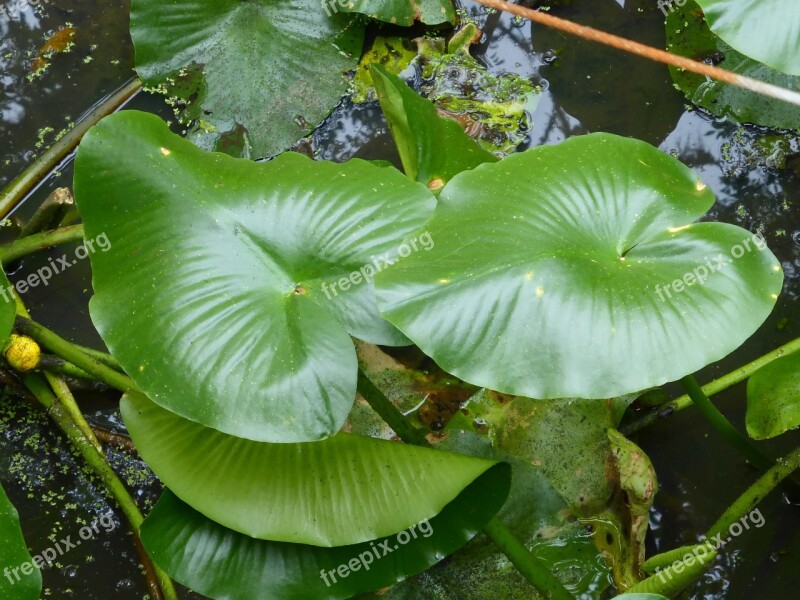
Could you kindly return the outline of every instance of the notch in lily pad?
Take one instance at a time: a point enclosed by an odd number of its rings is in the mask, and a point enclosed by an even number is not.
[[[744,342],[768,317],[783,286],[781,265],[759,237],[732,224],[697,222],[714,203],[714,195],[688,167],[644,142],[607,134],[594,134],[571,139],[558,145],[537,148],[458,174],[442,190],[435,215],[425,228],[438,242],[430,252],[414,255],[378,275],[375,285],[382,313],[444,369],[470,383],[507,393],[544,399],[569,397],[610,398],[672,382],[726,356]]]

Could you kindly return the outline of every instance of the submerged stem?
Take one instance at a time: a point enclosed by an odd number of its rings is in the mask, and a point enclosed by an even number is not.
[[[19,239],[13,242],[0,246],[0,261],[3,265],[32,253],[59,245],[83,240],[84,236],[83,224],[79,224],[34,234]]]
[[[509,559],[526,579],[530,583],[546,598],[553,600],[571,600],[575,598],[524,544],[518,540],[503,522],[494,516],[484,527],[483,531]],[[422,446],[431,447],[422,431],[415,429],[405,417],[377,386],[359,369],[358,378],[358,391],[367,402],[404,442]]]
[[[762,470],[767,470],[773,465],[773,461],[759,450],[733,426],[708,398],[692,375],[688,375],[680,380],[696,407],[701,413],[729,444],[735,448],[756,467]]]

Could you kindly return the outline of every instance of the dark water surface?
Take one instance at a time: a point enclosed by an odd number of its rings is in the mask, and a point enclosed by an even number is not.
[[[467,0],[460,3],[478,22],[486,34],[475,55],[494,72],[514,72],[545,84],[546,90],[535,115],[527,146],[556,143],[573,135],[601,130],[642,139],[671,153],[695,169],[718,196],[710,218],[762,232],[785,268],[786,285],[773,315],[742,348],[698,376],[705,383],[800,335],[800,160],[790,158],[785,170],[751,162],[747,154],[763,131],[726,122],[692,109],[673,85],[666,67],[521,22],[505,14],[491,14]],[[133,53],[128,32],[128,0],[105,1],[42,0],[39,10],[28,7],[10,22],[0,15],[0,187],[6,184],[63,129],[132,76]],[[15,398],[0,399],[0,479],[21,514],[23,530],[36,553],[66,535],[76,536],[80,527],[114,511],[44,417]],[[692,543],[757,476],[691,408],[648,427],[635,438],[655,463],[661,486],[652,517],[649,552]],[[766,523],[734,540],[699,584],[685,596],[694,599],[793,598],[800,587],[800,511],[778,491],[760,505]],[[104,531],[64,556],[56,567],[44,571],[45,596],[52,598],[143,598],[147,593],[130,536],[118,518],[112,531]],[[354,106],[345,100],[307,144],[323,158],[342,161],[353,156],[394,159],[393,145],[377,105]],[[35,318],[76,342],[103,347],[88,318],[86,304],[92,292],[88,263],[80,263],[45,286],[32,289],[23,297]],[[665,21],[654,0],[577,1],[553,4],[552,13],[663,48]],[[147,511],[159,494],[159,484],[139,462],[112,450],[112,459]],[[55,56],[47,73],[30,81],[31,62],[48,36],[71,23],[78,33],[73,51]],[[84,411],[98,424],[109,429],[122,428],[111,401],[101,395],[82,395]],[[51,175],[18,211],[28,215],[53,188],[71,185],[71,163],[67,160],[58,173]],[[745,389],[742,384],[716,397],[717,404],[743,429]],[[141,95],[130,106],[170,117],[160,100]],[[794,433],[764,447],[777,457],[799,442]],[[24,260],[26,273],[47,262],[47,253]]]

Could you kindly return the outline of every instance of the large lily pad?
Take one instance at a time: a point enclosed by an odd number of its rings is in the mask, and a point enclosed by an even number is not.
[[[340,11],[345,12],[362,13],[374,19],[399,25],[410,26],[416,21],[431,25],[455,22],[456,15],[452,0],[323,0],[326,5],[330,7],[330,12]]]
[[[492,461],[344,433],[323,441],[294,444],[273,444],[242,439],[209,429],[165,410],[138,393],[124,395],[121,405],[122,416],[140,453],[163,483],[185,502],[219,524],[255,538],[328,547],[355,544],[394,534],[437,514],[472,482],[499,463]]]
[[[18,600],[39,600],[42,587],[42,578],[39,568],[33,563],[21,531],[18,513],[11,503],[0,484],[0,565],[5,571],[0,577],[0,597]]]
[[[356,355],[349,334],[378,344],[404,344],[406,339],[381,319],[375,304],[371,275],[405,251],[401,241],[423,225],[436,200],[423,186],[409,181],[399,171],[356,160],[341,165],[314,161],[291,152],[265,164],[202,151],[171,132],[159,118],[144,113],[124,112],[105,119],[86,136],[78,152],[75,180],[76,199],[89,238],[106,234],[111,249],[91,254],[95,295],[89,305],[93,321],[111,351],[138,386],[156,402],[182,416],[233,435],[274,442],[317,440],[340,430],[355,397]]]
[[[689,0],[686,4],[671,11],[666,20],[667,49],[674,53],[704,61],[718,64],[725,69],[788,89],[799,89],[800,78],[777,71],[738,52],[710,30],[695,0]],[[800,115],[794,105],[674,67],[669,68],[674,81],[688,99],[717,116],[730,118],[739,123],[749,123],[785,129],[800,129]]]
[[[712,30],[735,49],[749,57],[791,75],[800,75],[800,55],[797,51],[800,46],[800,4],[795,0],[696,0],[704,12]]]
[[[193,137],[203,148],[231,148],[231,139],[236,139],[237,154],[264,157],[279,153],[310,132],[334,108],[349,86],[344,73],[356,66],[363,41],[363,26],[352,24],[352,16],[343,14],[328,16],[320,0],[173,0],[133,0],[131,12],[131,34],[136,50],[136,68],[143,82],[150,87],[159,87],[185,108],[178,113],[185,120],[199,119]]]
[[[677,379],[727,355],[747,339],[768,316],[783,285],[780,264],[760,238],[740,228],[722,223],[694,223],[714,204],[713,194],[689,168],[645,143],[607,134],[595,134],[568,140],[560,145],[537,148],[457,175],[442,191],[436,214],[425,227],[437,244],[430,252],[412,256],[380,274],[375,282],[382,313],[446,370],[471,383],[503,392],[539,398],[606,398],[638,391]]]
[[[329,548],[254,539],[226,528],[208,519],[167,491],[147,518],[141,529],[143,543],[155,561],[179,582],[212,598],[235,598],[239,600],[259,600],[266,597],[275,600],[291,600],[349,598],[356,594],[394,584],[399,580],[430,567],[471,539],[484,524],[500,509],[507,495],[510,481],[508,465],[490,470],[469,486],[437,515],[415,527],[406,540],[406,534],[360,544]],[[345,576],[335,570],[346,564]]]
[[[768,439],[800,426],[800,352],[776,360],[759,370],[748,380],[746,424],[749,435],[755,439]]]

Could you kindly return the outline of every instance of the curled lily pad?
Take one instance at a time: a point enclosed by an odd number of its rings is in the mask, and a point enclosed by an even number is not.
[[[192,136],[203,148],[224,150],[235,146],[237,155],[264,157],[279,153],[310,132],[336,105],[349,86],[344,73],[356,67],[363,40],[363,26],[354,24],[350,15],[326,13],[321,0],[173,0],[134,0],[131,9],[131,34],[136,50],[136,69],[144,84],[158,88],[172,98],[183,121],[198,120]]]
[[[782,288],[782,268],[760,237],[726,223],[695,223],[714,204],[713,194],[690,169],[646,143],[607,134],[596,134],[569,139],[560,145],[537,148],[457,175],[441,192],[439,206],[426,228],[437,244],[430,252],[414,255],[379,274],[375,284],[382,313],[443,368],[470,383],[507,393],[538,398],[608,398],[646,389],[677,379],[727,355],[748,338],[768,316]]]
[[[275,600],[291,600],[349,598],[356,594],[394,584],[400,580],[430,567],[471,539],[477,532],[501,507],[508,493],[510,482],[508,465],[500,465],[488,471],[469,486],[437,515],[389,538],[352,545],[330,548],[255,539],[226,528],[208,519],[167,490],[141,528],[142,541],[151,556],[173,578],[192,589],[212,598],[229,598],[233,589],[238,600],[259,600],[266,597]],[[345,565],[341,573],[336,570]]]
[[[141,390],[159,404],[187,418],[231,434],[264,441],[289,442],[320,439],[340,430],[355,397],[357,361],[349,334],[378,344],[405,344],[405,338],[379,317],[371,277],[405,250],[402,241],[425,223],[436,201],[429,191],[394,170],[355,160],[341,165],[315,161],[291,152],[265,164],[202,151],[173,133],[156,116],[130,111],[106,118],[83,139],[76,162],[75,193],[88,237],[107,236],[109,249],[91,254],[95,295],[89,305],[93,321],[109,348]]]
[[[758,370],[748,381],[746,423],[748,434],[755,439],[768,439],[800,426],[800,352],[776,360]]]
[[[6,570],[0,578],[0,597],[18,600],[36,600],[40,598],[42,587],[42,578],[39,568],[33,563],[21,531],[18,513],[8,498],[0,484],[0,565]]]
[[[706,62],[717,63],[725,69],[788,89],[799,89],[800,77],[788,75],[741,54],[709,30],[704,16],[694,0],[689,0],[686,4],[671,11],[666,19],[667,49],[671,52]],[[739,123],[749,123],[784,129],[800,129],[800,115],[794,105],[674,67],[670,67],[671,78],[689,100],[717,116],[730,118]]]
[[[328,12],[333,13],[338,11],[364,14],[374,19],[404,26],[410,26],[416,21],[431,25],[455,22],[456,15],[452,0],[321,0],[328,8]]]
[[[705,14],[712,31],[741,53],[778,70],[793,75],[800,75],[800,55],[797,51],[800,46],[800,4],[795,0],[696,0]]]
[[[328,547],[356,544],[391,535],[436,515],[471,483],[496,465],[498,461],[475,458],[346,433],[341,433],[324,441],[293,444],[274,444],[247,440],[209,429],[166,410],[136,392],[123,397],[121,408],[123,418],[140,453],[163,483],[185,502],[219,524],[255,538]]]
[[[497,162],[497,158],[474,142],[456,122],[439,116],[433,104],[420,96],[396,76],[389,73],[379,65],[371,67],[372,78],[382,107],[393,135],[407,176],[424,184],[434,191],[438,191],[456,174],[486,162]]]

